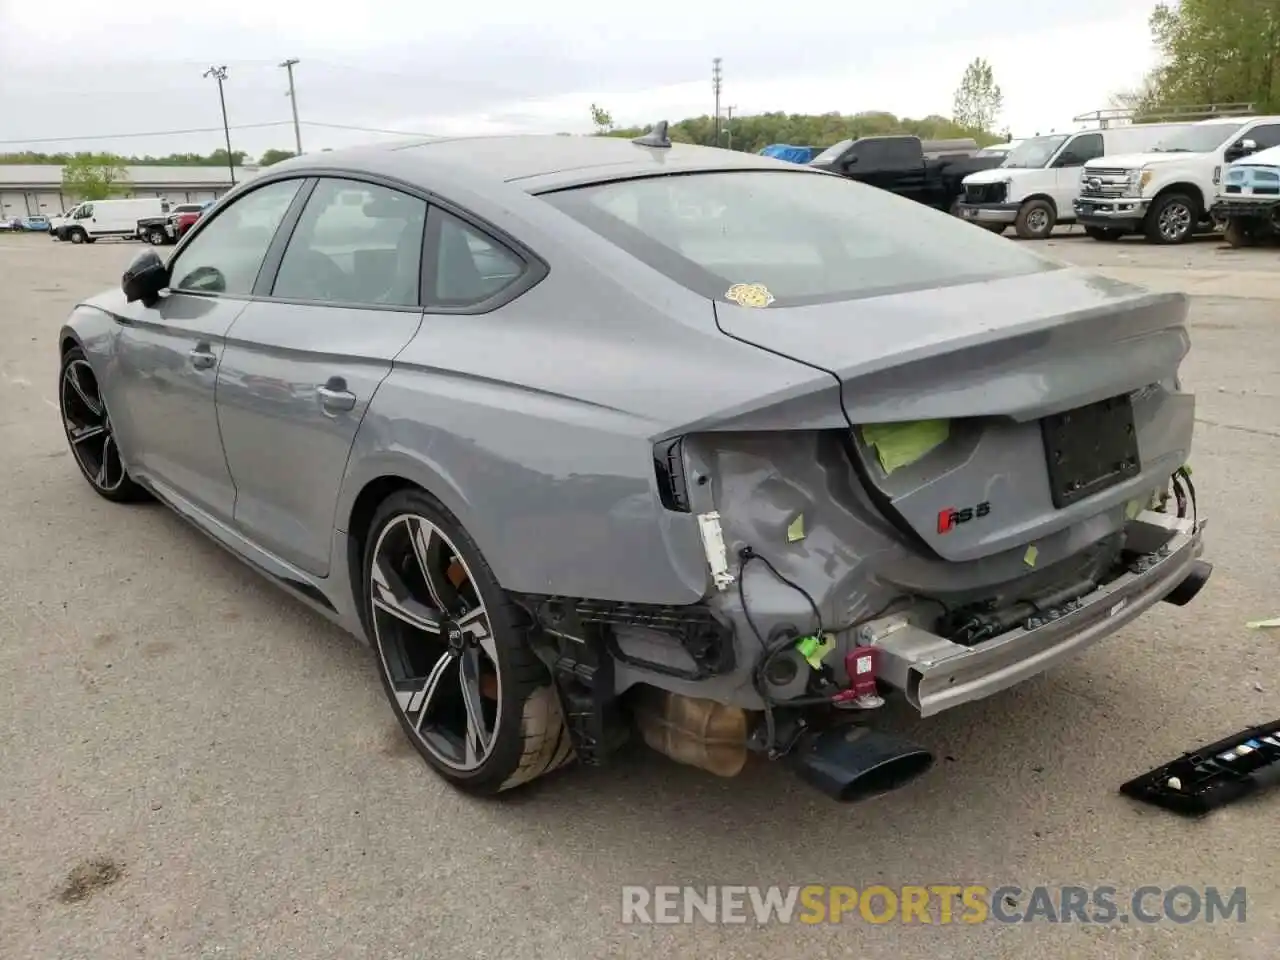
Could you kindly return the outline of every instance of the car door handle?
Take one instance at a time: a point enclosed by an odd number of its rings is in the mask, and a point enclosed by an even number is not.
[[[326,414],[333,415],[342,412],[350,411],[355,407],[357,399],[355,394],[346,389],[346,382],[340,378],[334,377],[325,384],[317,387],[317,394],[322,408]]]
[[[199,370],[205,370],[213,368],[216,365],[217,359],[216,355],[205,345],[201,345],[189,352],[189,358],[194,369]]]

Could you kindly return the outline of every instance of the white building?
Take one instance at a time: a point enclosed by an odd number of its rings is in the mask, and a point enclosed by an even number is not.
[[[62,167],[58,165],[0,165],[0,220],[37,215],[53,216],[70,208],[79,198],[65,194],[62,189]],[[218,198],[231,187],[227,167],[177,166],[127,166],[128,185],[121,184],[124,196],[168,198],[172,203],[197,202]],[[236,183],[249,178],[258,172],[258,167],[250,165],[236,168]]]

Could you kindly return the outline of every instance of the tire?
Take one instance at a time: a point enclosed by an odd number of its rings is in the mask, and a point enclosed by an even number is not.
[[[455,518],[430,496],[415,488],[392,493],[378,508],[362,546],[362,615],[386,693],[406,736],[425,761],[445,780],[471,794],[492,795],[529,782],[573,760],[574,752],[553,680],[526,640],[521,613],[501,588],[479,550]],[[481,736],[473,739],[474,724],[468,702],[478,707]],[[435,613],[444,607],[455,613],[443,622]]]
[[[1087,236],[1099,241],[1103,241],[1112,242],[1120,240],[1124,235],[1124,231],[1116,228],[1105,228],[1093,226],[1085,226],[1084,230]]]
[[[961,200],[958,195],[951,203],[948,210],[949,214],[954,217],[960,217],[960,208]]]
[[[1041,199],[1031,199],[1021,205],[1015,223],[1015,229],[1018,237],[1025,240],[1036,239],[1046,239],[1051,235],[1056,221],[1056,214],[1052,205],[1048,201]]]
[[[1002,235],[1007,228],[1008,224],[996,223],[980,223],[979,226],[997,235]]]
[[[68,236],[71,242],[75,244],[85,243],[88,239],[87,235],[82,228],[76,228],[68,232]]]
[[[158,246],[167,243],[167,236],[164,231],[157,229],[149,229],[146,234],[146,239],[149,244]]]
[[[60,414],[72,457],[86,480],[98,495],[109,501],[123,503],[151,500],[149,493],[131,478],[121,459],[109,415],[99,389],[96,377],[82,350],[77,346],[64,354],[60,368],[58,395]]]
[[[1238,218],[1232,218],[1227,221],[1224,232],[1224,239],[1232,247],[1236,248],[1256,246],[1258,241],[1255,232],[1248,223]]]
[[[1193,237],[1199,217],[1198,204],[1188,195],[1180,193],[1171,193],[1158,198],[1148,213],[1144,227],[1145,236],[1149,242],[1164,245],[1173,245],[1187,242]]]

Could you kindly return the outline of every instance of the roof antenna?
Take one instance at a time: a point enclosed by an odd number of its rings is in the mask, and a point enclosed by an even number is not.
[[[632,142],[638,145],[657,148],[670,148],[672,143],[668,136],[668,122],[664,120],[658,122],[649,132],[637,138],[633,138]]]

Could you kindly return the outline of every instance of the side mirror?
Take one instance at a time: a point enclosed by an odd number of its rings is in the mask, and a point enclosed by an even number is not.
[[[1256,141],[1249,139],[1243,139],[1240,143],[1242,155],[1248,155],[1257,151],[1258,147]]]
[[[141,302],[146,306],[152,306],[159,298],[161,291],[168,287],[170,281],[168,268],[155,251],[148,248],[139,252],[122,275],[121,288],[128,302]]]

